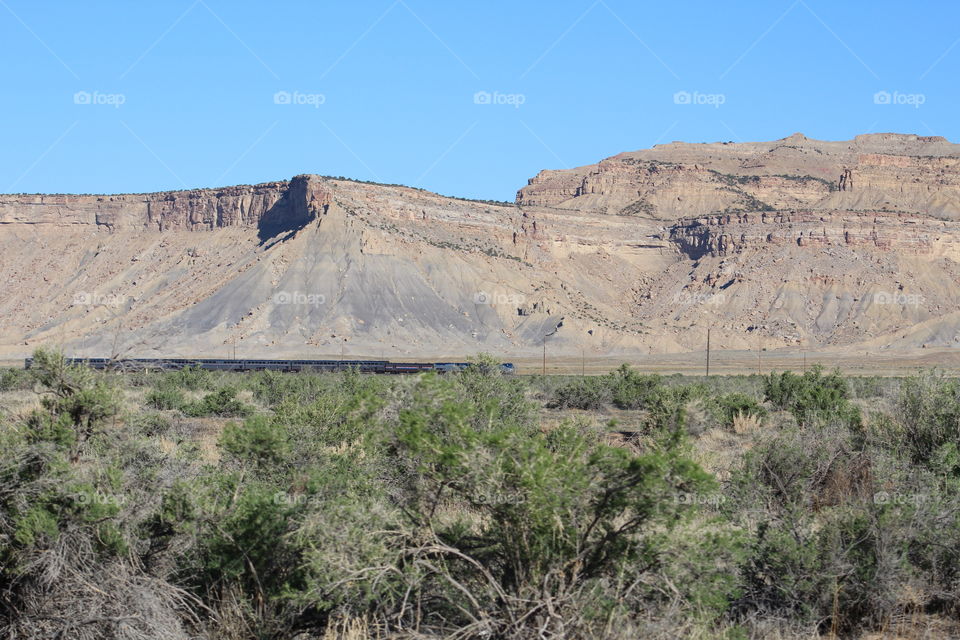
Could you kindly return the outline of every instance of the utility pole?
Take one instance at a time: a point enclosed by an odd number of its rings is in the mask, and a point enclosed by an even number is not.
[[[760,335],[758,333],[757,340],[757,345],[758,367],[758,375],[762,375],[762,371],[761,354],[762,354],[761,345]]]
[[[563,325],[563,320],[562,316],[559,322],[558,322],[553,330],[543,336],[543,352],[542,375],[545,376],[546,374],[546,341],[547,337],[551,336],[557,333],[558,329]]]
[[[585,348],[583,347],[581,348],[582,362],[582,371],[581,373],[582,377],[585,377]]]
[[[544,334],[543,341],[543,352],[542,371],[542,375],[545,376],[546,374],[546,338],[548,337]]]
[[[710,359],[711,337],[711,330],[709,327],[707,330],[706,359],[706,376],[709,377],[710,373]]]

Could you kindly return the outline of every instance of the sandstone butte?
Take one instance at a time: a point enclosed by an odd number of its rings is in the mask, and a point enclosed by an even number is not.
[[[850,141],[818,141],[796,134],[774,142],[689,144],[677,142],[617,155],[581,168],[542,171],[519,190],[514,203],[456,199],[412,188],[309,175],[258,185],[127,195],[0,195],[0,359],[22,358],[40,345],[59,346],[76,356],[315,357],[440,358],[489,352],[504,358],[535,361],[549,333],[550,356],[639,361],[703,352],[708,327],[717,354],[750,352],[859,354],[907,362],[934,353],[946,358],[960,348],[960,147],[939,137],[893,134],[861,135]]]

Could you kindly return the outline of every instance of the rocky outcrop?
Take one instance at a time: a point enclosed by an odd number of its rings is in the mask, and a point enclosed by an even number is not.
[[[895,134],[864,135],[847,142],[818,141],[796,134],[770,143],[665,144],[648,150],[618,154],[593,165],[563,171],[542,171],[517,193],[516,203],[526,206],[544,206],[672,220],[708,214],[804,209],[824,211],[876,211],[913,213],[960,220],[960,147],[942,138]]]
[[[251,185],[142,194],[100,195],[0,195],[0,224],[21,224],[62,226],[87,225],[107,231],[170,230],[202,231],[228,227],[278,227],[306,222],[316,214],[317,209],[329,204],[329,190],[325,188],[323,180],[315,176],[298,176],[290,180]]]
[[[913,215],[878,212],[832,214],[810,211],[765,212],[708,216],[692,219],[682,219],[670,227],[669,238],[682,253],[695,260],[705,255],[720,257],[751,251],[791,244],[800,247],[858,247],[883,251],[894,251],[901,255],[960,255],[960,223],[930,219]]]

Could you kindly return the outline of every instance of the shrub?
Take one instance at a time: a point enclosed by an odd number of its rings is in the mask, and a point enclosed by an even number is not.
[[[160,410],[180,410],[186,405],[186,399],[184,394],[180,389],[169,387],[162,387],[164,388],[153,389],[147,392],[145,396],[145,403],[150,407]]]
[[[849,402],[849,387],[847,382],[839,371],[824,375],[822,366],[817,365],[800,376],[788,371],[781,374],[773,372],[766,378],[764,388],[765,399],[778,409],[790,411],[800,423],[835,419],[850,425],[859,425],[861,421],[859,409]]]
[[[709,476],[675,451],[666,450],[637,457],[624,449],[600,444],[595,437],[568,425],[543,435],[514,427],[496,427],[481,432],[471,428],[471,410],[441,384],[426,381],[411,406],[402,412],[395,445],[400,464],[414,463],[416,472],[406,476],[403,506],[416,533],[403,553],[419,572],[410,587],[435,605],[425,614],[437,631],[470,628],[472,620],[483,619],[494,637],[516,637],[536,629],[559,632],[561,619],[549,614],[545,603],[569,614],[576,608],[582,629],[565,631],[576,637],[582,633],[617,608],[618,594],[602,587],[627,571],[634,581],[663,560],[663,533],[692,513],[675,498],[679,493],[706,492],[711,486]],[[460,516],[450,510],[457,504],[468,508]],[[450,586],[462,584],[469,596]]]
[[[42,391],[41,406],[17,426],[15,438],[8,437],[6,425],[0,425],[4,447],[0,468],[0,564],[4,585],[0,603],[0,635],[11,637],[70,637],[85,640],[103,637],[184,637],[183,593],[165,581],[166,575],[147,575],[141,571],[139,553],[151,546],[151,540],[140,544],[139,515],[150,510],[149,502],[160,488],[155,462],[161,457],[140,447],[140,441],[120,423],[107,427],[107,421],[116,414],[119,403],[110,378],[85,367],[72,367],[57,352],[37,351],[31,373]]]
[[[28,370],[11,368],[9,369],[0,369],[0,391],[4,391],[27,390],[31,388],[34,381]]]
[[[290,445],[286,428],[263,415],[256,415],[240,423],[228,423],[224,429],[220,439],[220,446],[231,456],[241,461],[250,462],[261,467],[282,462],[288,454]]]
[[[914,464],[923,464],[932,458],[940,448],[948,444],[960,447],[960,383],[957,379],[946,378],[941,374],[926,374],[904,380],[896,406],[896,417],[900,428],[895,435],[894,446],[901,445]]]
[[[718,398],[718,403],[721,414],[722,424],[728,428],[732,428],[734,424],[734,419],[738,416],[761,418],[766,417],[767,411],[755,399],[740,393],[730,393]]]
[[[622,409],[635,409],[644,407],[650,397],[662,384],[661,376],[655,374],[649,375],[642,375],[632,370],[629,366],[625,364],[609,375],[609,384],[611,385],[614,405]]]
[[[327,379],[338,378],[337,374],[320,374],[308,372],[285,373],[276,371],[265,370],[249,374],[248,387],[257,401],[268,406],[275,406],[285,401],[297,404],[304,404],[314,401],[326,391],[335,391],[338,386]]]
[[[42,411],[33,413],[27,420],[35,440],[54,440],[62,445],[69,444],[72,448],[71,459],[77,460],[84,444],[107,418],[116,415],[119,409],[119,397],[116,389],[108,385],[104,378],[86,367],[69,365],[62,354],[41,349],[34,353],[34,366],[30,371],[31,375],[43,388],[45,393],[41,399]]]
[[[237,390],[232,387],[224,387],[216,391],[208,394],[198,401],[185,403],[182,408],[185,414],[194,417],[216,416],[223,417],[242,417],[252,414],[253,408],[245,404],[237,398]]]
[[[625,364],[616,370],[602,376],[586,377],[579,377],[567,384],[556,389],[549,406],[556,408],[574,408],[586,410],[598,410],[612,404],[621,409],[633,409],[644,408],[652,394],[660,388],[662,383],[660,376],[654,375],[641,375]]]
[[[488,429],[494,425],[533,428],[536,421],[536,407],[526,399],[526,386],[523,381],[511,376],[505,376],[500,367],[500,362],[487,355],[482,354],[473,360],[472,365],[458,372],[453,379],[462,399],[473,407],[473,426],[478,429]]]
[[[613,397],[612,391],[604,377],[580,377],[556,389],[551,400],[548,404],[551,408],[564,409],[600,410],[609,405]]]
[[[215,372],[198,367],[190,367],[189,366],[178,370],[164,373],[159,386],[170,387],[193,391],[204,390],[212,390],[215,386]]]
[[[135,431],[147,436],[162,436],[168,434],[172,427],[170,420],[165,416],[159,413],[150,412],[137,415],[130,420],[130,425]]]

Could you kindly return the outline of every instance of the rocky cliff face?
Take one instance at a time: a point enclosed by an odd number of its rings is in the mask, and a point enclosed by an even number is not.
[[[670,228],[669,238],[688,258],[697,259],[705,255],[722,257],[750,251],[775,250],[778,246],[791,245],[802,247],[852,247],[881,251],[893,251],[900,255],[932,256],[937,255],[960,259],[960,223],[933,219],[916,215],[880,212],[832,213],[809,211],[761,212],[719,215],[679,220]]]
[[[301,224],[313,218],[316,208],[329,200],[315,176],[296,176],[293,180],[232,187],[140,194],[107,195],[0,195],[0,224],[85,225],[111,231],[170,230],[207,231],[232,226],[256,228],[263,224]]]
[[[818,141],[796,134],[771,143],[722,143],[700,144],[672,143],[637,152],[623,153],[595,164],[565,171],[542,171],[517,193],[517,204],[554,207],[647,217],[667,220],[711,214],[791,209],[904,212],[960,220],[960,147],[938,137],[891,134],[864,135],[847,142]]]
[[[920,347],[960,348],[960,151],[942,139],[887,134],[864,136],[845,142],[814,141],[797,134],[771,143],[671,144],[619,155],[586,168],[542,172],[519,192],[516,205],[453,199],[415,189],[308,176],[257,185],[150,194],[106,196],[0,195],[1,355],[22,357],[41,344],[62,344],[78,355],[167,355],[316,356],[351,355],[385,357],[461,357],[484,350],[512,358],[538,354],[548,333],[553,354],[623,357],[702,350],[707,327],[713,330],[713,349],[797,348],[870,349],[899,354]]]

